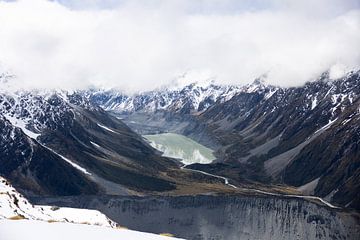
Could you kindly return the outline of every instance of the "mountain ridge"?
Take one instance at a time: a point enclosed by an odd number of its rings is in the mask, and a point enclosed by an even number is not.
[[[285,88],[268,85],[263,79],[256,79],[253,83],[237,88],[232,97],[223,101],[219,98],[202,110],[183,104],[180,108],[146,109],[140,107],[131,112],[108,108],[108,110],[123,118],[126,123],[138,132],[148,134],[162,132],[173,132],[183,134],[213,148],[218,159],[210,166],[194,166],[218,175],[226,176],[240,183],[248,179],[263,182],[271,180],[275,183],[285,183],[299,188],[313,182],[312,189],[308,190],[316,195],[349,207],[359,208],[357,192],[359,188],[358,167],[358,151],[356,146],[359,142],[358,127],[358,120],[360,92],[360,71],[352,71],[342,78],[335,80],[331,80],[327,71],[316,79],[308,82],[304,86]],[[100,102],[90,97],[90,101]],[[319,145],[324,153],[319,151]],[[151,99],[153,95],[146,96]],[[343,191],[336,190],[340,187]],[[332,178],[333,173],[336,177]]]

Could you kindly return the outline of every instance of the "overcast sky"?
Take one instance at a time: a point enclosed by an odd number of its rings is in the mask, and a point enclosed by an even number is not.
[[[173,81],[186,73],[186,77],[180,81],[190,82],[199,80],[214,79],[220,83],[243,84],[251,82],[257,77],[266,74],[268,83],[284,86],[296,86],[314,78],[330,68],[333,79],[347,71],[360,68],[360,0],[303,0],[299,1],[283,0],[141,0],[62,0],[54,1],[38,0],[0,1],[0,71],[9,71],[17,76],[16,83],[24,87],[81,88],[91,85],[103,87],[117,87],[130,92],[152,89]]]

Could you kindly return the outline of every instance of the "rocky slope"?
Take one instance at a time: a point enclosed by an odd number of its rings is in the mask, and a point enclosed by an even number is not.
[[[28,197],[35,195],[41,196],[94,195],[108,194],[115,195],[179,194],[234,191],[219,179],[192,171],[182,169],[179,160],[164,157],[143,138],[132,130],[119,119],[91,102],[84,96],[83,92],[45,91],[34,90],[30,91],[9,91],[1,90],[0,95],[0,165],[0,175],[5,177],[20,191]]]
[[[342,205],[359,209],[360,205],[359,150],[360,137],[359,132],[360,110],[360,72],[354,72],[342,79],[331,82],[326,74],[316,81],[307,83],[304,87],[290,88],[278,88],[273,91],[271,86],[260,85],[261,90],[240,93],[227,102],[216,104],[211,107],[199,117],[199,121],[206,123],[206,130],[210,135],[214,136],[222,147],[218,151],[219,162],[225,163],[237,168],[247,169],[239,173],[235,178],[248,178],[266,182],[269,178],[276,182],[285,183],[294,186]]]
[[[0,97],[0,174],[9,180],[26,195],[57,195],[100,194],[104,193],[118,195],[137,194],[144,194],[154,192],[172,191],[180,188],[178,184],[189,186],[194,180],[192,174],[181,170],[177,160],[162,157],[140,136],[134,132],[121,121],[89,102],[81,94],[48,91],[42,92],[28,91],[26,92],[1,92]]]
[[[109,90],[104,90],[94,89],[86,91],[82,91],[81,94],[86,96],[90,102],[100,106],[107,111],[112,113],[116,116],[121,119],[132,129],[141,134],[150,134],[166,132],[171,132],[183,134],[214,148],[218,146],[217,142],[212,140],[213,136],[207,135],[205,131],[198,131],[192,135],[192,130],[202,124],[197,120],[197,116],[216,103],[221,103],[227,101],[240,92],[252,92],[258,89],[257,85],[251,84],[242,87],[233,85],[222,85],[216,84],[212,81],[207,81],[203,82],[196,82],[191,84],[168,86],[156,90],[129,95],[115,89]],[[256,82],[261,82],[263,77],[256,80]]]
[[[138,101],[140,107],[129,110],[120,104],[115,109],[110,106],[106,109],[113,111],[139,133],[148,134],[163,132],[172,132],[184,134],[216,150],[217,162],[211,165],[198,165],[193,167],[221,175],[225,175],[238,182],[250,181],[282,183],[297,187],[305,193],[320,196],[340,205],[360,209],[359,145],[360,74],[357,70],[338,80],[330,80],[328,73],[324,73],[317,79],[299,87],[283,88],[267,85],[264,78],[258,79],[253,83],[240,87],[232,87],[235,91],[226,98],[219,97],[201,109],[195,107],[189,108],[179,104],[180,108],[171,108],[171,104],[153,108],[146,108],[142,101]],[[195,98],[196,92],[188,91],[189,95],[168,95],[168,102],[184,102]],[[146,102],[156,102],[161,90],[137,95],[128,99],[146,99]],[[112,93],[100,92],[101,98],[114,99]],[[100,101],[95,97],[98,93],[92,93],[90,100],[102,104],[108,101]],[[195,83],[183,89],[198,89]],[[178,109],[191,109],[185,111]],[[182,100],[178,101],[179,96]]]

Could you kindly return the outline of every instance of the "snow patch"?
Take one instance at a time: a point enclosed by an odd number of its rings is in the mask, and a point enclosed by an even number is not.
[[[0,219],[5,219],[21,215],[25,218],[31,220],[52,221],[76,223],[84,223],[108,227],[115,227],[116,223],[112,221],[99,211],[95,210],[82,209],[70,208],[62,208],[49,206],[33,205],[24,197],[11,186],[4,178],[0,177]]]
[[[316,97],[312,100],[311,109],[312,111],[317,105],[317,97]]]
[[[98,148],[100,148],[102,147],[97,144],[91,141],[90,142],[91,144]]]
[[[321,131],[323,131],[329,128],[337,119],[337,118],[333,120],[329,120],[329,121],[326,125],[319,129],[313,134],[315,134]]]
[[[117,133],[117,132],[105,126],[98,123],[97,125],[102,128],[108,131],[115,133]]]
[[[95,210],[68,208],[49,206],[33,205],[10,185],[6,179],[0,177],[0,240],[44,240],[51,239],[55,240],[70,239],[85,239],[90,240],[105,239],[109,240],[116,239],[158,239],[160,240],[173,239],[168,237],[117,228],[118,225],[99,211]],[[24,220],[8,220],[16,217],[24,218]]]
[[[351,118],[349,119],[345,119],[341,124],[341,125],[345,125],[352,120]]]
[[[264,99],[266,100],[270,98],[272,98],[270,97],[274,95],[273,94],[279,89],[272,89],[267,93],[265,94]]]
[[[4,115],[7,120],[10,121],[12,125],[19,128],[29,137],[35,139],[39,136],[42,134],[35,133],[31,131],[26,128],[27,123],[23,120],[9,115]]]
[[[43,145],[41,146],[43,146],[55,154],[60,157],[71,165],[75,168],[84,173],[84,174],[91,175],[91,173],[86,170],[86,169],[75,163],[69,159],[59,154],[50,148]]]

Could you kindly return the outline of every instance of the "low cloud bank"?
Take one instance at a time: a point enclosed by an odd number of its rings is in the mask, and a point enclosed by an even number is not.
[[[237,1],[223,1],[221,6],[219,1],[210,1],[203,5],[195,4],[190,1],[138,1],[122,1],[102,6],[93,1],[91,7],[70,1],[23,0],[14,2],[0,1],[0,67],[17,75],[12,81],[22,87],[66,88],[71,89],[90,86],[115,87],[131,92],[152,89],[168,83],[187,72],[188,81],[196,80],[213,79],[220,83],[245,84],[266,73],[269,83],[284,86],[296,86],[314,78],[326,70],[331,69],[331,76],[338,77],[349,70],[360,68],[360,11],[353,1],[320,1],[314,6],[309,0],[295,6],[288,1],[275,0],[266,5],[257,0],[239,7]]]

